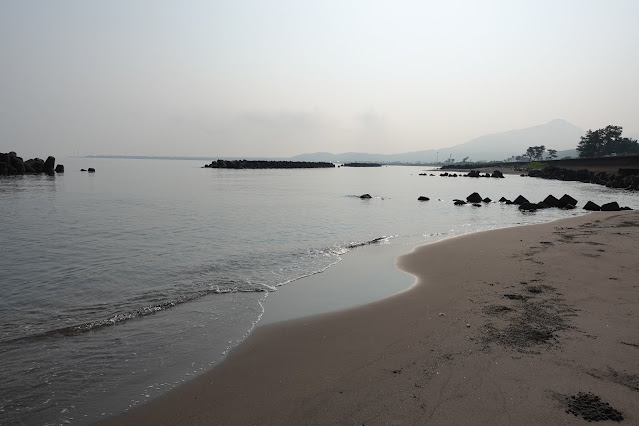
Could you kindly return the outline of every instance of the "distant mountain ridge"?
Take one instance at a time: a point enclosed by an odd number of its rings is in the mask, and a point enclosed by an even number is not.
[[[427,163],[446,160],[450,158],[460,161],[468,156],[468,161],[480,161],[503,160],[512,156],[522,155],[528,147],[543,145],[548,149],[554,149],[558,151],[558,157],[576,156],[576,148],[581,136],[585,134],[584,130],[562,119],[556,119],[544,124],[522,129],[480,136],[462,144],[437,150],[427,150],[395,154],[375,154],[355,152],[351,152],[336,154],[325,152],[310,153],[291,157],[292,160],[301,161],[362,162],[423,162]]]
[[[254,160],[299,161],[345,163],[349,162],[404,163],[428,163],[443,162],[450,158],[460,161],[467,157],[469,161],[500,161],[515,156],[523,155],[528,147],[543,145],[548,149],[556,149],[558,158],[571,157],[577,157],[576,149],[581,137],[585,134],[584,130],[562,119],[556,119],[547,123],[527,128],[480,136],[462,144],[436,150],[426,150],[393,154],[378,154],[358,152],[348,152],[336,154],[328,152],[307,153],[291,157],[211,157],[141,156],[103,155],[87,156],[91,158],[110,158],[196,160],[209,161],[217,159],[230,160]]]

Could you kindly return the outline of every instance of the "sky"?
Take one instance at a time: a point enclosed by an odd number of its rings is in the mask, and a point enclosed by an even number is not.
[[[14,151],[26,158],[69,155],[288,156],[319,151],[340,152],[398,153],[453,146],[482,135],[529,127],[560,118],[585,129],[596,129],[611,124],[624,126],[624,134],[639,134],[639,24],[639,0],[374,1],[323,0],[199,1],[126,0],[66,1],[1,0],[0,9],[0,152]]]

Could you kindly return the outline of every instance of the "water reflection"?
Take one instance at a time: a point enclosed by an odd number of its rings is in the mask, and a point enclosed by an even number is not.
[[[5,176],[0,176],[0,194],[5,195],[19,195],[25,192],[29,193],[29,194],[41,192],[54,192],[57,190],[57,186],[63,182],[63,175],[57,175],[50,176],[42,174],[43,175],[27,175]]]

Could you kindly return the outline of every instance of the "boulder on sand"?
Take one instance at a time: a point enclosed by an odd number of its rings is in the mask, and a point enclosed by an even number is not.
[[[585,210],[592,211],[600,211],[601,209],[601,207],[595,203],[591,201],[589,201],[584,205],[583,209]]]
[[[620,211],[621,209],[618,203],[616,202],[612,202],[604,204],[601,207],[601,211]]]

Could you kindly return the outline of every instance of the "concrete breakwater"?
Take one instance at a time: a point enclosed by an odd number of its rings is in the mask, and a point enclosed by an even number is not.
[[[0,176],[32,174],[40,174],[44,173],[48,175],[53,175],[56,173],[64,173],[64,166],[60,164],[55,165],[55,157],[51,156],[47,157],[47,160],[36,158],[25,161],[13,151],[6,153],[0,153]]]
[[[289,169],[312,168],[333,168],[336,166],[332,163],[326,162],[309,162],[287,161],[247,160],[222,160],[218,159],[218,160],[204,166],[204,168],[233,169]]]

